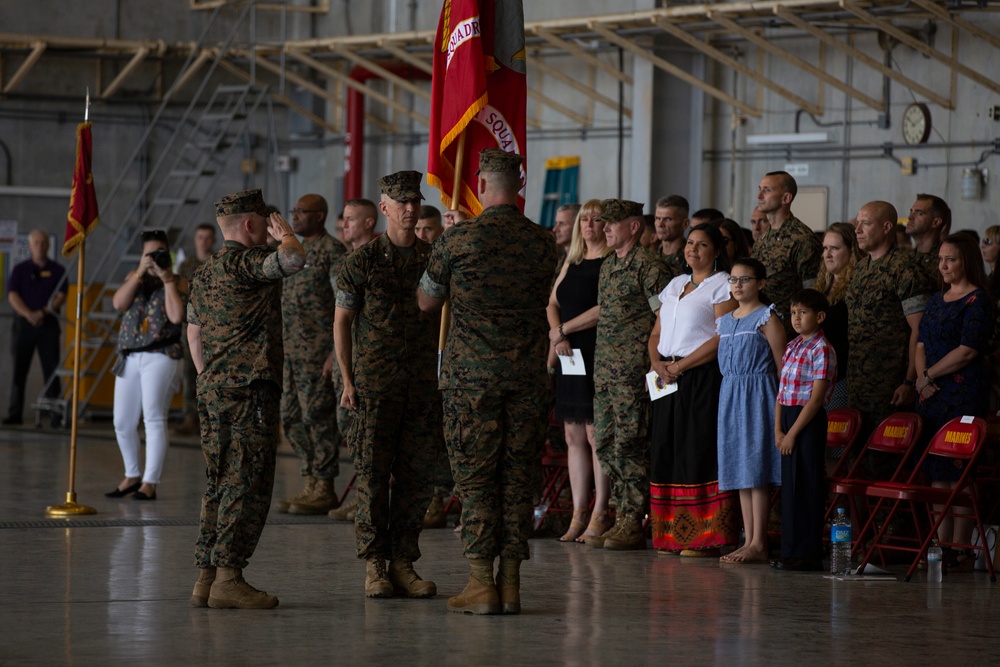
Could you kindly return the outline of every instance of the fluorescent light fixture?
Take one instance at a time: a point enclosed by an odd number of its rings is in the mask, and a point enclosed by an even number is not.
[[[817,143],[826,143],[830,140],[827,132],[816,132],[814,133],[800,133],[768,134],[748,135],[746,138],[746,145],[798,144]]]

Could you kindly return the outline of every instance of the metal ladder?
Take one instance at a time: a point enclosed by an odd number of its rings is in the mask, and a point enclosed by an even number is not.
[[[79,416],[95,412],[89,407],[115,360],[113,353],[121,314],[111,308],[111,298],[126,276],[141,260],[142,232],[154,229],[168,230],[174,248],[191,235],[199,222],[205,218],[205,202],[212,202],[217,194],[214,187],[244,135],[248,133],[251,120],[265,102],[271,111],[268,87],[249,84],[218,85],[208,93],[210,81],[245,21],[253,16],[255,3],[246,4],[222,45],[215,49],[215,57],[201,79],[201,83],[179,120],[165,113],[176,95],[178,87],[202,50],[222,7],[213,11],[198,42],[150,122],[100,210],[107,212],[120,197],[132,196],[128,211],[117,229],[101,222],[85,243],[92,255],[95,246],[103,247],[103,254],[90,274],[83,307],[84,328],[81,349]],[[32,406],[37,426],[45,412],[58,416],[68,425],[72,403],[72,346],[68,346],[59,367]],[[156,161],[132,195],[123,191],[123,186],[143,170],[147,146],[154,132],[167,130],[170,134]],[[50,385],[64,378],[59,398],[44,397]],[[73,268],[77,256],[67,269],[66,276],[76,275]],[[76,326],[75,322],[63,317],[64,325]],[[109,237],[95,242],[98,235]],[[67,304],[68,313],[76,304]]]

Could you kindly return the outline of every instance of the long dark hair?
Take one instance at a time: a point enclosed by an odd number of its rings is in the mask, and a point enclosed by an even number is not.
[[[703,232],[708,238],[710,242],[718,254],[716,269],[720,271],[730,272],[731,266],[724,238],[720,231],[714,224],[708,222],[697,225],[690,230],[687,237],[690,238],[690,234],[697,231]],[[689,274],[693,273],[691,268],[685,261],[685,273]]]
[[[712,221],[720,230],[724,230],[728,233],[734,244],[735,249],[734,258],[740,258],[750,256],[751,252],[749,245],[746,240],[745,231],[736,221],[729,218],[720,218]]]
[[[985,271],[983,258],[977,242],[970,235],[959,232],[948,236],[942,243],[953,245],[958,251],[963,263],[964,272],[968,281],[975,286],[989,292],[988,280]]]

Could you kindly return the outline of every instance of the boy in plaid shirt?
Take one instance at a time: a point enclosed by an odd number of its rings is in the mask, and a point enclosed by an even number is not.
[[[806,289],[792,295],[790,306],[791,324],[798,336],[788,344],[783,359],[775,416],[775,433],[776,445],[782,455],[782,508],[781,557],[771,564],[775,569],[798,571],[822,571],[824,512],[825,508],[824,457],[827,434],[827,418],[825,407],[831,397],[836,376],[836,354],[820,328],[829,305],[825,296],[816,290]]]

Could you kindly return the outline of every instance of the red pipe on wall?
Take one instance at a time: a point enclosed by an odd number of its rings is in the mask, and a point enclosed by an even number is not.
[[[345,150],[344,191],[344,202],[363,196],[364,137],[365,95],[350,86],[347,96]],[[430,75],[424,71],[401,63],[380,63],[379,66],[388,71],[410,81],[431,79]],[[361,83],[381,76],[362,67],[356,67],[349,74],[351,79]]]

